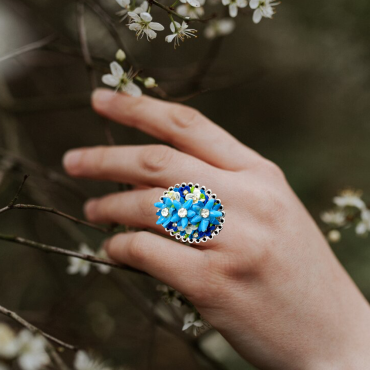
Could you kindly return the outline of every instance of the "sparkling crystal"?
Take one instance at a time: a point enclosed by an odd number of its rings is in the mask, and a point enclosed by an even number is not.
[[[186,190],[184,190],[183,193],[185,195],[187,195],[189,192]]]
[[[163,217],[167,217],[169,214],[169,210],[168,208],[164,208],[161,210],[161,214]]]
[[[181,208],[178,212],[179,217],[183,218],[187,216],[187,210],[185,208]]]
[[[173,223],[172,225],[175,229],[177,227],[177,223]]]
[[[196,231],[193,235],[194,238],[197,238],[199,235]]]
[[[210,212],[209,210],[204,208],[204,210],[203,208],[200,212],[201,217],[206,218],[208,218],[210,213]]]

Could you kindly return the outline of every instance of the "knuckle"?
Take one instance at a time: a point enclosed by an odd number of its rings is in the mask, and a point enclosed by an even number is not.
[[[150,146],[145,148],[142,153],[141,160],[141,164],[142,168],[146,171],[152,172],[154,173],[163,172],[168,165],[172,162],[174,156],[175,150],[167,146],[163,145],[156,145]]]
[[[202,114],[197,110],[193,108],[184,106],[179,104],[175,106],[172,112],[173,116],[173,122],[178,126],[182,128],[187,128],[199,123],[202,117]]]
[[[281,179],[279,180],[285,179],[285,175],[281,168],[278,165],[271,161],[267,160],[265,160],[263,166],[266,173],[270,176],[276,179]]]
[[[94,166],[96,171],[99,172],[103,172],[107,166],[108,150],[106,147],[101,146],[96,148],[95,149],[95,164]]]

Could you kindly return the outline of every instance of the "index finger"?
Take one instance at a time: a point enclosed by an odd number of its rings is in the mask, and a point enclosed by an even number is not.
[[[250,167],[257,161],[261,159],[260,155],[245,146],[223,129],[209,120],[194,109],[175,103],[170,103],[145,96],[139,98],[120,93],[116,93],[107,89],[98,89],[93,93],[92,100],[93,108],[99,113],[115,121],[138,129],[166,142],[170,143],[182,151],[194,156],[216,167],[236,171]]]

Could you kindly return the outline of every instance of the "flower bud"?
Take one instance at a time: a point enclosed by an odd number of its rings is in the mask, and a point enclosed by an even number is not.
[[[157,85],[155,79],[151,77],[149,77],[145,79],[144,82],[145,87],[149,89],[152,88],[156,87]]]
[[[126,58],[126,56],[125,52],[121,49],[119,49],[116,54],[116,58],[119,62],[123,62]]]
[[[341,233],[337,230],[332,230],[328,233],[327,237],[329,241],[329,242],[336,243],[340,241],[341,239]]]

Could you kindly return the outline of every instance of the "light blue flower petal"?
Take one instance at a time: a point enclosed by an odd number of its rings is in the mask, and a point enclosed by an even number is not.
[[[203,219],[201,222],[199,227],[200,231],[205,232],[207,229],[209,222],[207,219]]]
[[[214,205],[213,210],[216,211],[221,207],[221,203],[217,203],[219,204]]]
[[[219,225],[220,223],[216,218],[212,218],[210,221],[210,223],[214,224],[215,225]]]
[[[192,210],[189,210],[187,216],[189,218],[190,218],[194,217],[196,213]]]
[[[160,209],[157,213],[156,211],[156,215],[159,216],[161,215],[161,211]]]
[[[163,203],[161,202],[157,202],[153,204],[155,205],[154,206],[161,209],[167,206]]]
[[[202,217],[199,215],[195,216],[195,217],[191,219],[191,223],[194,224],[196,224],[202,220]]]
[[[195,205],[191,208],[197,213],[200,211],[201,207],[197,205]]]
[[[204,208],[205,208],[210,210],[213,206],[215,201],[212,197],[207,203]]]
[[[176,200],[175,200],[172,202],[176,209],[176,210],[180,210],[178,209],[182,208],[182,204]]]
[[[167,198],[166,196],[165,201],[167,207],[171,207],[173,203],[170,198]]]
[[[170,217],[169,219],[168,217],[165,222],[164,221],[162,225],[164,226],[162,227],[167,227],[171,221]]]
[[[222,216],[222,212],[216,211],[210,211],[210,216],[213,217],[220,217]]]
[[[180,220],[180,216],[176,213],[173,217],[172,215],[171,222],[178,222]]]
[[[166,219],[166,218],[162,216],[157,220],[156,224],[162,224]]]
[[[184,217],[181,221],[181,225],[183,228],[187,227],[188,223],[188,221],[187,217]]]
[[[189,210],[191,207],[193,203],[193,201],[194,200],[190,199],[182,206],[186,209]]]

